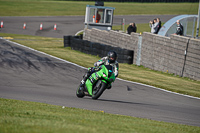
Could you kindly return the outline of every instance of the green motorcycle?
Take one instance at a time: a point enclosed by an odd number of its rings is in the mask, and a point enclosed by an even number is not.
[[[98,99],[106,89],[111,87],[111,83],[115,81],[115,76],[113,71],[113,67],[110,65],[101,65],[98,70],[92,73],[90,77],[86,80],[84,88],[79,85],[76,92],[77,97],[82,98],[85,96],[89,96],[93,98],[91,99]]]

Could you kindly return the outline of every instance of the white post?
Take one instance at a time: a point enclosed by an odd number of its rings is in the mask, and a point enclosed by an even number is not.
[[[125,33],[125,19],[123,17],[123,30]]]
[[[196,37],[197,39],[198,37],[199,32],[199,28],[200,16],[200,0],[199,1],[199,6],[198,13],[197,24]]]
[[[196,18],[194,18],[193,23],[192,36],[193,39],[194,37],[194,32],[196,20]]]

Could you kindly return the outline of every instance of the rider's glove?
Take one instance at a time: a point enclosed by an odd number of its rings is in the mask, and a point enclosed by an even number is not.
[[[111,89],[112,87],[111,83],[110,85],[109,83],[107,86],[107,89]]]
[[[92,73],[96,70],[95,69],[94,67],[90,67],[88,70],[88,72]]]
[[[110,82],[113,82],[115,80],[111,78],[110,77]]]

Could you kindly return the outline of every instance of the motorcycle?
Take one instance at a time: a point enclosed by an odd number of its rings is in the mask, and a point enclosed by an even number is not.
[[[102,94],[105,90],[111,87],[111,83],[115,81],[115,76],[113,71],[113,67],[110,65],[101,65],[98,70],[92,73],[90,77],[86,80],[85,84],[82,88],[80,84],[76,91],[76,96],[80,98],[83,98],[85,96],[89,96],[93,98],[91,99],[98,99]]]

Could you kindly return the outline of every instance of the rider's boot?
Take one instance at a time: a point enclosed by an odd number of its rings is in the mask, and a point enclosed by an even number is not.
[[[92,66],[85,75],[84,75],[82,80],[81,81],[81,85],[79,86],[84,87],[86,81],[95,70]]]
[[[81,81],[81,85],[79,86],[84,87],[86,80],[89,78],[90,74],[88,71],[83,77],[83,79]]]

